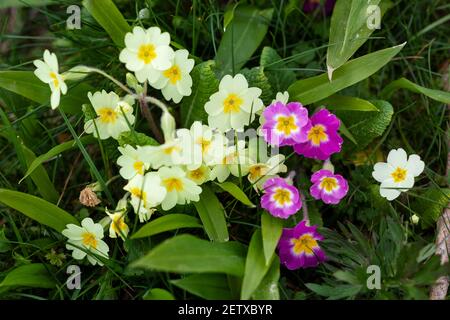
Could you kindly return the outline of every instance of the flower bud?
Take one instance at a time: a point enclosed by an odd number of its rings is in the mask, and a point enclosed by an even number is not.
[[[176,125],[174,117],[168,112],[167,111],[163,111],[163,113],[161,117],[161,126],[164,136],[164,138],[165,142],[173,140],[175,136],[175,133]]]
[[[411,215],[411,220],[412,224],[417,225],[419,222],[420,219],[415,213],[412,217]]]

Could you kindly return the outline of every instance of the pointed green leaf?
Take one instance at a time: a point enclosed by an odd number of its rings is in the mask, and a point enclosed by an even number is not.
[[[168,214],[147,223],[131,236],[132,239],[147,237],[164,232],[168,231],[175,230],[182,228],[202,228],[202,226],[197,218],[188,215],[182,214]]]
[[[238,6],[234,11],[233,20],[229,23],[220,43],[215,60],[216,62],[220,78],[227,74],[237,73],[252,56],[257,49],[264,38],[267,32],[270,21],[272,17],[273,9],[260,10],[251,6]]]
[[[283,223],[282,219],[274,217],[266,212],[263,212],[261,218],[261,225],[263,245],[265,261],[268,266],[272,258],[279,240],[281,236],[283,227]]]
[[[144,294],[143,299],[144,300],[175,300],[175,299],[172,294],[168,291],[164,289],[158,288],[154,288],[149,290]]]
[[[82,3],[83,5],[95,19],[104,29],[109,35],[115,44],[120,47],[124,47],[124,42],[125,34],[131,31],[131,28],[124,18],[123,16],[112,0],[83,0]]]
[[[234,242],[229,242],[221,243],[202,240],[190,235],[180,235],[165,241],[153,249],[146,255],[131,264],[131,268],[143,268],[162,271],[182,273],[224,273],[238,276],[242,276],[244,272],[245,256],[245,249],[240,243]]]
[[[255,207],[255,206],[250,200],[244,192],[235,184],[231,182],[225,182],[221,183],[215,183],[222,189],[230,194],[242,203],[250,207]]]
[[[271,264],[270,268],[258,287],[252,295],[252,299],[257,300],[279,300],[280,298],[278,285],[279,281],[280,273],[280,262],[278,257],[276,256],[273,260],[272,264]]]
[[[381,93],[381,96],[388,100],[389,100],[392,95],[396,90],[401,89],[405,89],[413,92],[422,94],[432,99],[443,103],[450,104],[450,93],[445,91],[430,89],[420,86],[412,82],[405,78],[401,78],[394,81],[385,87]]]
[[[318,102],[317,104],[326,106],[327,109],[332,110],[358,111],[364,112],[367,111],[379,111],[377,107],[376,107],[370,102],[366,100],[360,98],[345,96],[337,95],[333,95],[323,100]]]
[[[229,240],[229,236],[228,232],[227,225],[225,218],[225,211],[222,205],[215,194],[211,189],[204,185],[202,187],[202,192],[200,195],[200,200],[197,202],[192,202],[196,208],[204,227],[205,231],[210,239],[210,240],[220,242],[224,242]]]
[[[74,224],[79,225],[78,221],[70,214],[53,204],[42,199],[25,193],[4,189],[0,189],[0,202],[22,213],[32,219],[42,224],[50,227],[59,232],[60,232],[65,228],[67,224]]]
[[[288,88],[289,95],[291,100],[299,101],[306,105],[322,100],[341,90],[369,77],[380,69],[390,61],[403,47],[405,43],[400,45],[374,52],[349,61],[335,71],[333,75],[333,81],[329,82],[327,74],[325,74],[297,81]]]
[[[272,87],[276,92],[284,92],[296,79],[295,74],[292,70],[288,69],[286,64],[279,55],[276,50],[270,47],[264,47],[261,54],[260,60],[260,64]]]
[[[8,272],[6,276],[0,284],[0,292],[4,292],[11,288],[16,287],[48,288],[55,288],[57,284],[54,278],[49,271],[47,266],[43,264],[39,263],[32,263],[34,264],[23,265],[16,268]]]

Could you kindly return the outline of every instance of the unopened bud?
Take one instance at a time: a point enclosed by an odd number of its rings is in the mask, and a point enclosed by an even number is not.
[[[84,205],[89,207],[93,207],[97,206],[101,202],[94,191],[90,186],[86,186],[80,193],[79,199],[80,203]]]
[[[332,173],[334,173],[334,167],[330,160],[328,158],[324,163],[322,169],[330,171]]]
[[[418,217],[415,213],[412,217],[411,215],[411,222],[416,225],[418,224],[420,219],[419,216]]]
[[[167,111],[163,111],[163,113],[161,117],[161,126],[164,136],[165,143],[166,142],[173,140],[175,136],[176,124],[174,117]]]

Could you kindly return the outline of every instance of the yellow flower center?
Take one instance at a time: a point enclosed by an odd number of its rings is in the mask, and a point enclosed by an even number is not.
[[[130,191],[132,195],[142,200],[144,203],[145,205],[146,199],[146,192],[143,192],[140,188],[136,187],[132,187]]]
[[[328,140],[328,136],[325,131],[326,131],[324,126],[319,124],[314,126],[309,130],[307,137],[309,141],[311,141],[312,144],[316,146],[320,145],[322,142],[326,142]]]
[[[180,68],[176,65],[175,65],[163,72],[163,75],[167,78],[168,78],[171,84],[176,84],[181,78],[181,72]]]
[[[140,46],[138,50],[138,58],[143,61],[144,61],[145,64],[148,64],[157,56],[155,51],[155,47],[151,44],[144,44]]]
[[[84,232],[82,235],[82,241],[83,245],[88,246],[86,247],[91,247],[95,249],[97,248],[97,240],[94,234],[93,234],[89,232]]]
[[[338,187],[337,179],[333,177],[326,177],[324,178],[323,178],[319,185],[320,189],[327,191],[325,192],[330,192],[334,190]]]
[[[170,155],[174,152],[176,151],[180,151],[180,148],[177,146],[169,146],[171,147],[167,147],[163,149],[163,151],[166,155]]]
[[[297,131],[298,128],[295,122],[294,116],[279,116],[277,120],[277,122],[276,129],[281,132],[286,136],[290,136],[293,131]]]
[[[407,175],[407,170],[399,167],[397,167],[395,171],[391,173],[391,175],[395,183],[399,183],[405,180]]]
[[[264,164],[256,164],[258,165],[254,165],[249,168],[249,177],[250,181],[255,181],[267,173],[268,166]]]
[[[111,223],[112,228],[114,232],[119,234],[125,230],[126,230],[127,226],[124,220],[124,216],[122,215],[114,217]]]
[[[178,192],[183,190],[183,182],[178,178],[169,178],[163,180],[163,184],[164,184],[168,192],[171,192],[175,190]]]
[[[305,234],[297,238],[292,238],[290,242],[294,245],[293,248],[294,253],[298,255],[304,253],[308,254],[309,255],[313,254],[313,248],[317,247],[318,245],[316,240],[309,234]]]
[[[145,174],[144,173],[144,163],[141,161],[136,161],[135,163],[134,161],[133,167],[136,172],[141,175]]]
[[[50,72],[50,77],[51,77],[54,84],[55,88],[58,88],[59,86],[59,81],[57,77],[56,73],[52,72]]]
[[[224,109],[224,113],[238,113],[240,110],[240,106],[242,105],[243,101],[239,96],[233,93],[232,93],[227,96],[227,97],[223,102]]]
[[[287,190],[282,188],[278,188],[275,192],[273,196],[273,198],[279,205],[283,206],[286,204],[292,203],[291,202],[291,193]]]
[[[234,152],[228,155],[223,158],[222,163],[224,165],[234,164],[235,162],[235,160],[237,156],[237,152]]]
[[[118,117],[118,116],[114,109],[113,109],[109,107],[104,107],[100,109],[99,108],[98,112],[100,119],[101,122],[104,123],[115,123]]]
[[[201,145],[202,149],[202,153],[206,153],[210,147],[211,143],[211,141],[209,140],[207,140],[202,137],[201,137],[195,142],[200,145]]]
[[[195,181],[203,179],[203,178],[205,174],[204,170],[202,168],[198,168],[198,169],[190,171],[188,174],[188,176],[190,179]]]

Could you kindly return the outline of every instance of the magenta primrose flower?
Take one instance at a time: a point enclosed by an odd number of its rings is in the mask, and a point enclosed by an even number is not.
[[[339,174],[334,175],[331,171],[322,169],[314,173],[311,178],[311,181],[313,184],[310,189],[310,193],[316,200],[322,199],[323,202],[327,204],[335,204],[339,203],[341,199],[345,197],[349,189],[347,181]]]
[[[276,177],[267,180],[263,186],[264,194],[261,198],[261,206],[269,212],[272,216],[285,219],[294,214],[303,206],[297,189],[293,186],[289,184],[282,178]]]
[[[330,155],[341,151],[343,140],[338,133],[338,130],[340,126],[340,121],[336,116],[324,108],[313,115],[310,120],[312,126],[307,133],[307,141],[305,142],[294,145],[294,149],[297,153],[309,158],[312,158],[320,160],[324,160],[329,159]]]
[[[266,108],[263,113],[265,121],[262,127],[262,131],[265,139],[269,144],[278,146],[291,145],[307,141],[307,132],[311,127],[308,116],[308,110],[302,106],[302,104],[298,102],[292,102],[285,105],[281,102],[276,102]]]
[[[278,250],[281,263],[286,266],[289,270],[293,270],[301,268],[315,267],[320,263],[326,260],[325,252],[319,246],[318,241],[321,241],[325,238],[316,231],[317,226],[307,226],[306,221],[302,221],[293,228],[284,228],[278,244]]]

